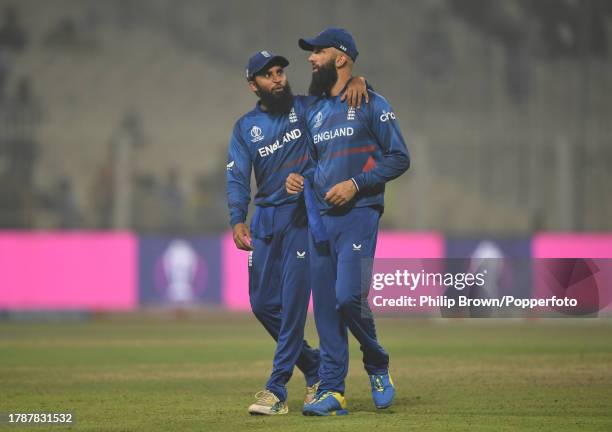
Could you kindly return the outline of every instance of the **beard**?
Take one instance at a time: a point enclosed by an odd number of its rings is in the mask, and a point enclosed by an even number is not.
[[[288,114],[293,106],[293,96],[291,88],[288,82],[282,90],[274,92],[274,91],[269,92],[255,84],[258,90],[257,94],[260,99],[261,105],[265,108],[267,112],[274,115],[279,114]]]
[[[319,68],[317,72],[313,71],[311,82],[309,88],[309,94],[316,96],[329,95],[333,86],[337,83],[338,76],[334,60],[331,60]]]

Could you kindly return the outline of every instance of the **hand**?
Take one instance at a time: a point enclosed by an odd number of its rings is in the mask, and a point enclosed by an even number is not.
[[[249,228],[245,223],[236,223],[233,228],[233,239],[238,249],[248,251],[253,251],[252,240]]]
[[[294,195],[302,192],[304,188],[304,178],[302,175],[295,173],[291,173],[286,180],[286,189],[288,193]]]
[[[337,184],[330,189],[325,196],[325,200],[331,204],[338,207],[346,204],[351,201],[357,192],[357,188],[351,179],[344,181]]]
[[[366,81],[364,77],[352,77],[345,91],[342,95],[341,100],[342,101],[348,100],[349,107],[360,108],[362,100],[364,98],[366,103],[369,103],[369,97],[366,84]]]

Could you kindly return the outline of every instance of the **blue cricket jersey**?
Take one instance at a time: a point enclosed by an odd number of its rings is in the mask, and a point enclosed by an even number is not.
[[[323,200],[326,194],[335,184],[352,178],[358,190],[354,199],[346,206],[353,207],[373,206],[383,208],[385,183],[399,176],[409,168],[410,164],[409,154],[394,113],[386,99],[369,89],[370,101],[359,109],[349,108],[347,102],[341,102],[340,97],[320,97],[308,109],[306,117],[306,127],[310,136],[309,153],[315,165],[313,177],[314,187],[319,205],[324,213],[335,207]]]
[[[236,121],[229,146],[226,176],[227,182],[227,193],[231,227],[246,220],[251,190],[250,186],[251,170],[254,169],[257,191],[254,200],[255,205],[263,207],[277,206],[297,201],[300,195],[291,195],[286,192],[285,183],[287,177],[291,172],[304,173],[311,165],[308,156],[307,136],[303,121],[307,106],[316,99],[310,96],[294,96],[293,107],[289,114],[272,115],[261,110],[258,102],[255,108]]]

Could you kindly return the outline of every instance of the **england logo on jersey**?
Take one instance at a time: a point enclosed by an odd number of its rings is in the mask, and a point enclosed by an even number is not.
[[[297,116],[294,108],[292,108],[289,114],[289,122],[292,123],[294,123],[298,121]]]
[[[323,118],[322,112],[318,112],[316,116],[315,117],[315,122],[313,127],[315,128],[319,128],[322,124]]]
[[[260,141],[264,139],[261,128],[257,126],[253,126],[250,131],[250,136],[251,134],[252,140],[250,140],[254,143]]]
[[[347,120],[354,120],[355,118],[355,109],[354,107],[350,107],[348,110],[347,116]]]

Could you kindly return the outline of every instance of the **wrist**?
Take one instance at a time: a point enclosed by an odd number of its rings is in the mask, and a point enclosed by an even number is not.
[[[230,222],[230,226],[234,229],[239,225],[241,224],[245,224],[245,220],[244,220],[240,218],[232,218]]]

